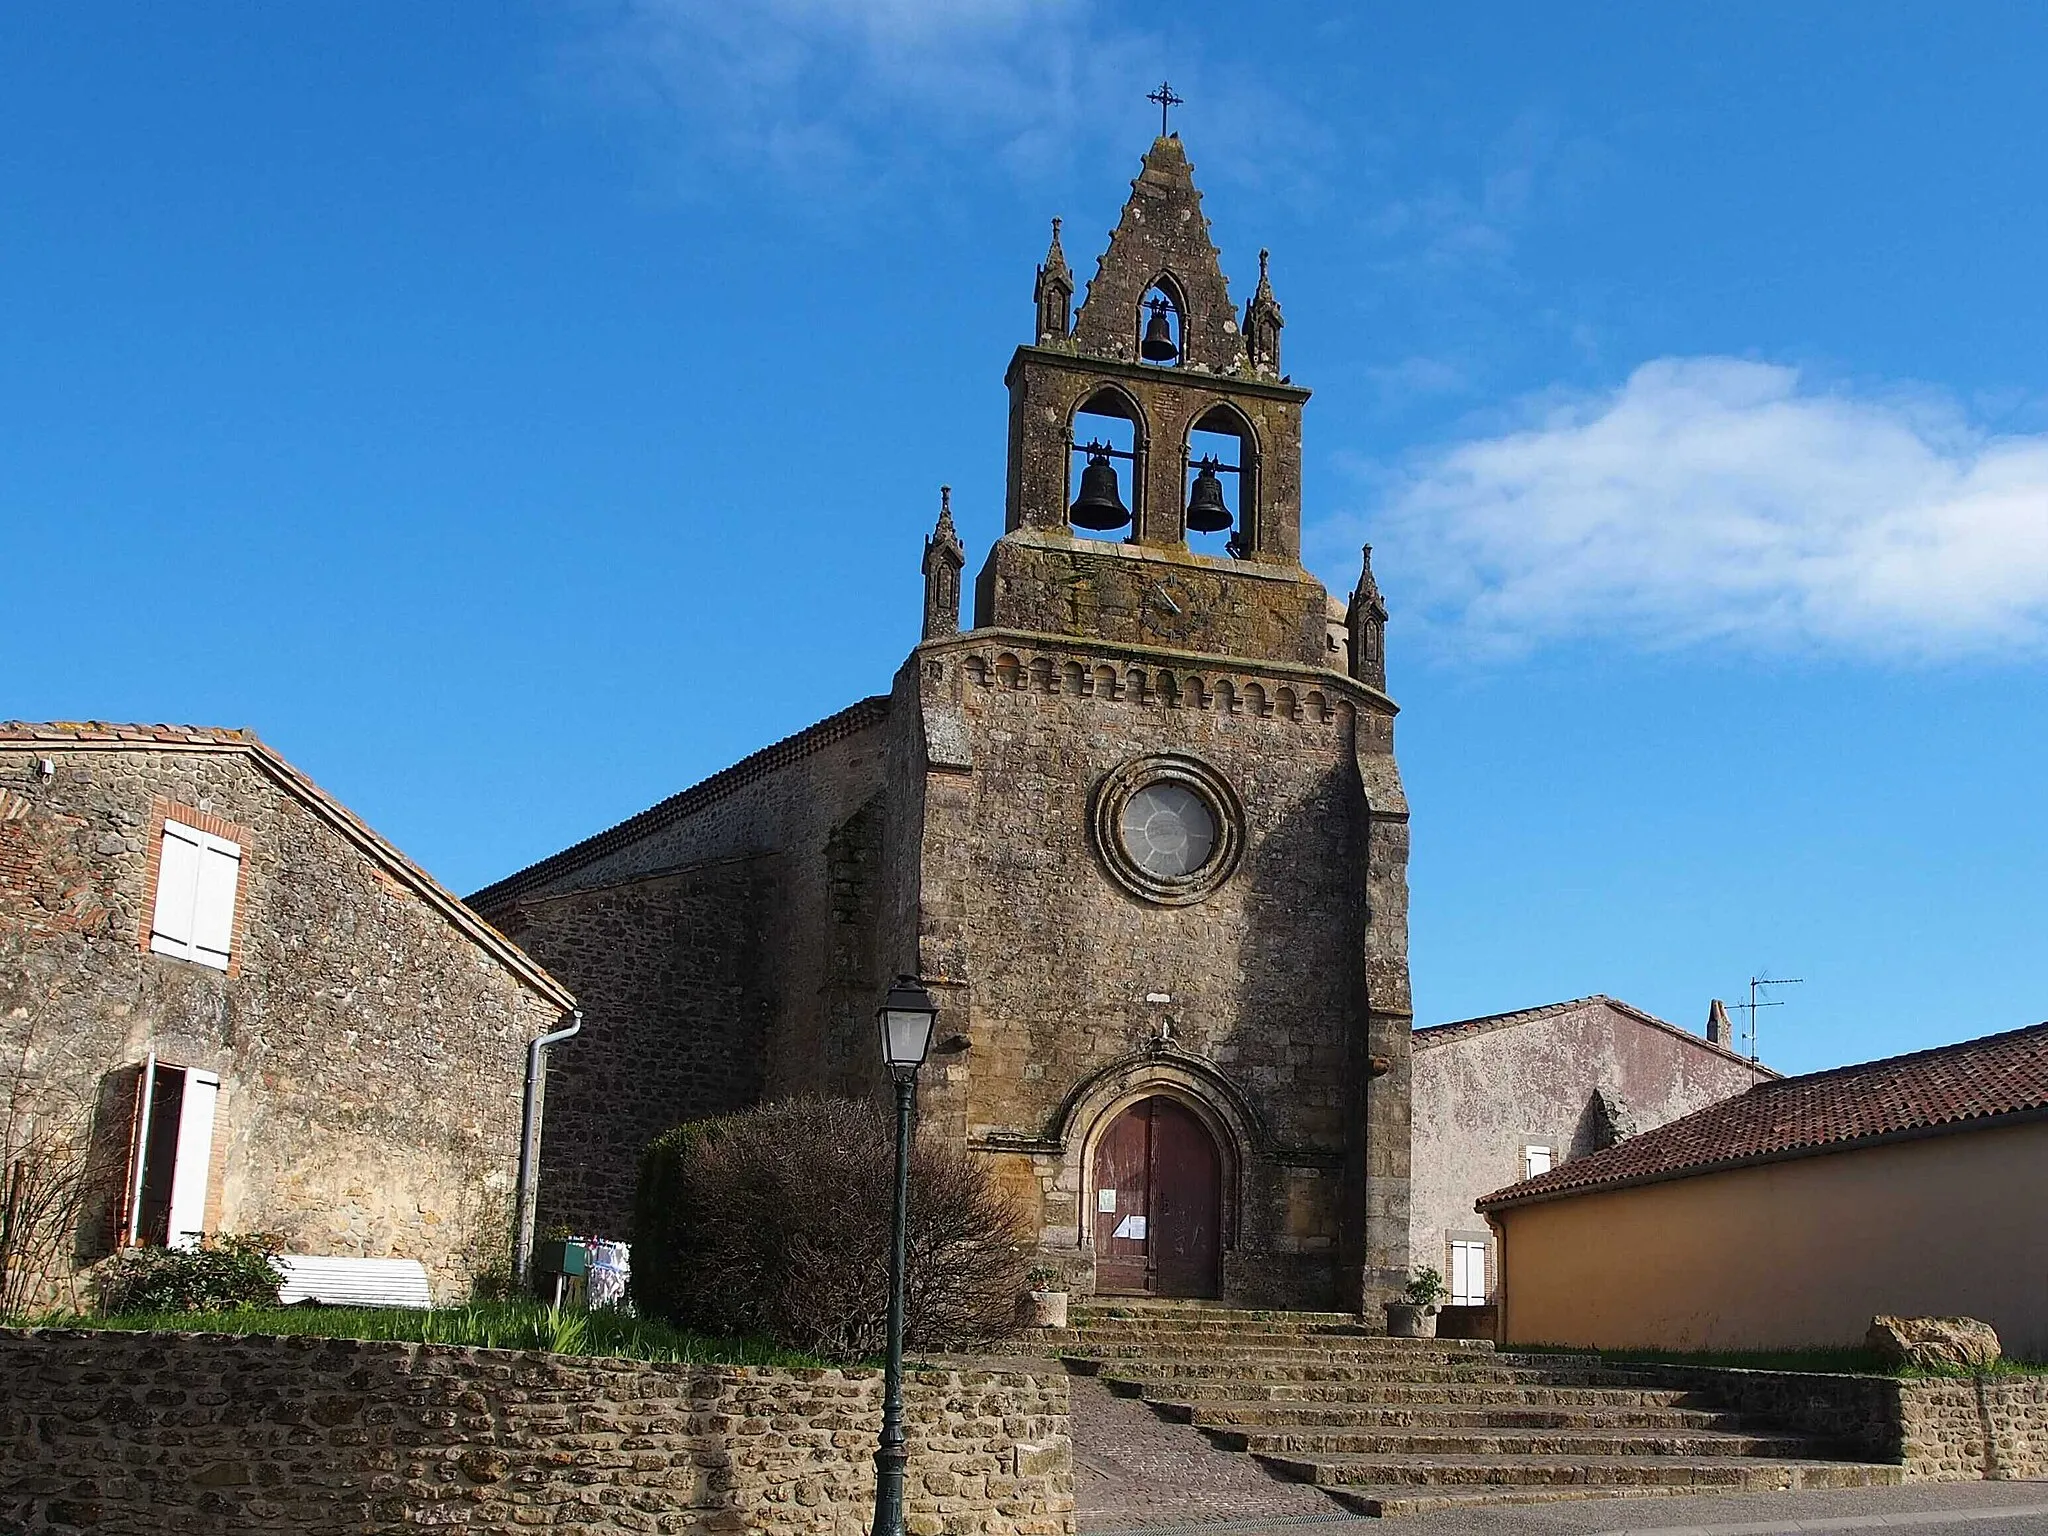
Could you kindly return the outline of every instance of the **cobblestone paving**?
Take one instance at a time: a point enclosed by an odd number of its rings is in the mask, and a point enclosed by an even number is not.
[[[1278,1530],[1326,1521],[1365,1525],[1315,1488],[1270,1477],[1252,1458],[1219,1449],[1195,1429],[1162,1420],[1141,1401],[1116,1397],[1092,1377],[1070,1379],[1078,1530],[1090,1533],[1251,1521]]]

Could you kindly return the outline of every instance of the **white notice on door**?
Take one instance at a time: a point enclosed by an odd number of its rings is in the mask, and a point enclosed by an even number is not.
[[[1113,1213],[1117,1210],[1118,1196],[1118,1191],[1113,1188],[1099,1188],[1098,1193],[1098,1211],[1102,1213]]]
[[[1147,1233],[1147,1218],[1142,1215],[1127,1215],[1118,1224],[1113,1234],[1114,1237],[1136,1240],[1145,1240]]]

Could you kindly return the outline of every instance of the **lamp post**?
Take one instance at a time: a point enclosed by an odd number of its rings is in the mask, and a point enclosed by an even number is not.
[[[929,1053],[938,1008],[917,976],[899,975],[878,1011],[883,1058],[895,1084],[897,1117],[893,1227],[883,1421],[876,1454],[876,1505],[871,1536],[903,1536],[903,1484],[907,1456],[903,1423],[902,1379],[910,1135],[918,1072]]]

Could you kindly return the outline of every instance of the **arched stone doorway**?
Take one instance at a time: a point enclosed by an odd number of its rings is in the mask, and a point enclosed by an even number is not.
[[[1137,1101],[1119,1113],[1098,1139],[1093,1161],[1091,1197],[1097,1293],[1175,1297],[1216,1297],[1221,1289],[1222,1213],[1222,1156],[1212,1133],[1188,1107],[1172,1098],[1157,1094]]]

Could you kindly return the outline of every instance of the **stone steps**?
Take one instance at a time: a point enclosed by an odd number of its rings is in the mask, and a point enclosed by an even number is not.
[[[1362,1326],[1359,1314],[1348,1312],[1293,1311],[1273,1309],[1234,1308],[1207,1301],[1133,1297],[1122,1300],[1096,1300],[1073,1304],[1069,1316],[1075,1325],[1107,1321],[1134,1326],[1165,1321],[1182,1325],[1205,1324],[1233,1327],[1249,1327],[1265,1324],[1281,1326],[1312,1326],[1323,1325]]]
[[[1469,1454],[1400,1455],[1334,1452],[1305,1455],[1262,1453],[1255,1458],[1278,1474],[1329,1489],[1366,1490],[1389,1487],[1510,1486],[1517,1488],[1678,1488],[1703,1491],[1736,1491],[1890,1486],[1903,1482],[1903,1468],[1804,1458],[1769,1459],[1732,1457]]]
[[[1460,1486],[1393,1485],[1376,1488],[1326,1488],[1325,1494],[1360,1516],[1387,1517],[1438,1512],[1607,1499],[1638,1500],[1690,1496],[1717,1491],[1689,1486],[1599,1486],[1539,1487],[1504,1485],[1472,1485]]]
[[[1136,1381],[1112,1374],[1103,1377],[1106,1386],[1120,1395],[1146,1397],[1156,1409],[1174,1405],[1231,1402],[1300,1405],[1327,1404],[1485,1406],[1548,1408],[1577,1407],[1643,1408],[1710,1408],[1717,1405],[1694,1388],[1650,1387],[1632,1388],[1497,1384],[1341,1382]]]
[[[1105,1380],[1150,1384],[1184,1380],[1289,1382],[1319,1382],[1626,1387],[1645,1383],[1641,1373],[1598,1367],[1553,1368],[1455,1364],[1331,1361],[1312,1359],[1265,1360],[1260,1358],[1183,1361],[1159,1358],[1103,1360],[1099,1357],[1066,1356],[1066,1363],[1079,1374],[1101,1375]]]
[[[1269,1401],[1244,1402],[1150,1403],[1160,1416],[1206,1429],[1277,1429],[1292,1426],[1324,1428],[1422,1428],[1487,1430],[1739,1430],[1744,1425],[1740,1415],[1724,1410],[1662,1406],[1598,1406],[1540,1407],[1480,1404],[1459,1407],[1429,1403],[1290,1403]]]
[[[1163,1418],[1195,1427],[1224,1449],[1246,1452],[1275,1475],[1312,1484],[1358,1512],[1377,1515],[1480,1505],[1594,1497],[1654,1497],[1695,1492],[1888,1485],[1902,1481],[1904,1468],[1831,1460],[1812,1439],[1747,1421],[1690,1378],[1681,1386],[1657,1367],[1604,1365],[1596,1356],[1498,1352],[1488,1341],[1394,1340],[1366,1334],[1356,1320],[1325,1313],[1305,1320],[1274,1314],[1148,1306],[1128,1318],[1090,1312],[1055,1343],[1071,1371],[1096,1375],[1112,1392],[1144,1399]]]
[[[1261,1429],[1213,1428],[1205,1432],[1224,1448],[1261,1455],[1347,1455],[1412,1457],[1463,1456],[1506,1458],[1801,1458],[1813,1450],[1811,1439],[1797,1435],[1758,1434],[1735,1431],[1648,1429],[1630,1431],[1581,1429],[1520,1431],[1497,1429],[1407,1427],[1401,1428],[1319,1427],[1296,1426]]]
[[[1060,1354],[1099,1360],[1170,1358],[1178,1362],[1297,1361],[1376,1363],[1405,1368],[1418,1365],[1461,1366],[1491,1366],[1499,1363],[1529,1365],[1530,1357],[1502,1357],[1491,1351],[1465,1351],[1454,1348],[1390,1349],[1384,1341],[1333,1339],[1326,1343],[1309,1340],[1292,1340],[1275,1343],[1226,1341],[1176,1346],[1147,1341],[1139,1343],[1103,1343],[1090,1341],[1058,1347]]]

